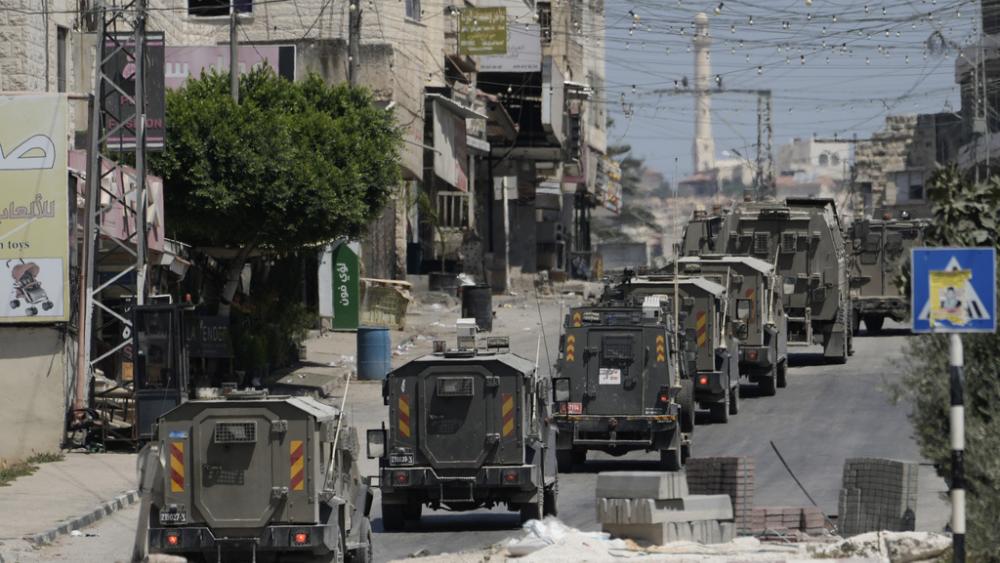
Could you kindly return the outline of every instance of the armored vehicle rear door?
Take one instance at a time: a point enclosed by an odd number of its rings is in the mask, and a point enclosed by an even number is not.
[[[439,468],[478,468],[488,460],[496,460],[496,456],[520,459],[521,451],[517,447],[520,443],[521,415],[522,411],[517,377],[494,375],[482,365],[434,366],[421,374],[419,396],[421,421],[418,425],[420,448],[432,465]]]
[[[270,520],[277,505],[272,496],[272,487],[289,485],[289,480],[286,475],[277,476],[278,455],[289,455],[276,441],[281,435],[271,430],[279,418],[267,409],[249,407],[200,412],[193,420],[192,446],[197,450],[191,459],[196,461],[190,469],[193,482],[193,501],[209,525],[216,528],[253,527],[263,526]],[[309,444],[302,443],[302,457],[309,449]],[[287,461],[281,467],[288,467]]]
[[[587,347],[584,355],[586,364],[586,377],[585,386],[591,397],[585,406],[585,414],[598,415],[642,414],[647,392],[647,387],[643,377],[644,363],[649,360],[648,351],[643,340],[643,330],[611,329],[595,329],[587,331]]]

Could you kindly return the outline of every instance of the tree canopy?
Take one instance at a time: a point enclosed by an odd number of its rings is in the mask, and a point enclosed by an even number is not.
[[[288,249],[360,233],[367,222],[376,217],[399,179],[398,155],[401,136],[391,113],[375,106],[368,91],[346,85],[328,86],[316,74],[295,83],[279,77],[268,67],[241,76],[239,104],[231,99],[228,76],[212,73],[189,81],[184,88],[167,93],[167,139],[165,151],[151,160],[151,168],[164,178],[168,233],[186,243],[247,249],[262,247]]]

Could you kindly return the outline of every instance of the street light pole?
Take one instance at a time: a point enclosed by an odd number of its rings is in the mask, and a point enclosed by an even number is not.
[[[237,29],[238,21],[235,0],[230,0],[230,69],[229,67],[231,95],[235,103],[239,103],[239,76],[238,53],[238,46]]]

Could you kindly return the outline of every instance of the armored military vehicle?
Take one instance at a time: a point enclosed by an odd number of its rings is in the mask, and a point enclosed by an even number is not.
[[[866,219],[855,220],[849,228],[848,235],[851,251],[850,269],[851,275],[851,294],[853,309],[852,328],[856,334],[863,320],[869,335],[880,332],[887,317],[899,322],[907,321],[910,310],[909,298],[896,283],[896,279],[907,266],[912,248],[923,245],[925,231],[930,224],[930,220],[902,218],[894,219],[887,215],[880,220]]]
[[[662,468],[672,471],[680,470],[690,451],[690,437],[694,424],[693,399],[690,380],[682,380],[677,360],[678,340],[670,309],[658,298],[650,298],[642,307],[608,303],[571,309],[566,318],[557,368],[558,375],[553,379],[554,418],[557,429],[557,456],[560,471],[567,472],[585,462],[588,450],[602,451],[617,456],[636,450],[659,451]]]
[[[710,411],[713,422],[726,423],[730,416],[739,413],[739,350],[737,341],[728,330],[728,299],[722,276],[708,277],[677,276],[681,330],[683,334],[681,349],[686,371],[692,382],[694,403]],[[622,282],[621,289],[630,304],[640,304],[650,297],[659,297],[668,303],[675,284],[673,275],[658,274],[635,277]]]
[[[488,337],[485,350],[467,345],[418,358],[390,372],[382,392],[389,409],[389,427],[368,431],[368,456],[379,460],[378,484],[380,489],[383,526],[386,530],[401,530],[408,521],[419,521],[423,507],[460,511],[503,505],[512,511],[519,511],[521,522],[557,513],[557,471],[555,459],[555,431],[547,421],[550,380],[537,375],[535,363],[510,352],[506,337]]]
[[[751,256],[773,264],[782,279],[783,306],[787,316],[789,345],[823,344],[825,358],[844,364],[852,350],[850,319],[851,307],[848,283],[847,248],[834,200],[824,198],[789,198],[783,202],[777,201],[739,202],[724,220],[717,245],[724,254]]]
[[[145,551],[218,561],[348,561],[366,562],[371,560],[371,529],[368,514],[373,498],[357,472],[358,441],[354,429],[346,424],[339,409],[308,397],[270,397],[264,392],[233,392],[224,399],[187,401],[163,415],[157,423],[157,439],[146,447],[140,457],[142,503],[135,555],[142,557]]]
[[[739,368],[741,375],[756,383],[761,394],[766,396],[775,394],[776,387],[785,387],[787,383],[787,323],[782,303],[782,292],[781,281],[770,264],[754,257],[708,254],[698,257],[683,257],[679,259],[679,270],[684,274],[713,276],[728,286],[728,312],[731,334],[739,340]]]
[[[707,253],[713,253],[718,251],[716,247],[718,236],[722,226],[724,218],[723,214],[716,214],[708,215],[703,209],[695,210],[692,218],[685,227],[680,247],[680,256],[687,256],[699,255]]]

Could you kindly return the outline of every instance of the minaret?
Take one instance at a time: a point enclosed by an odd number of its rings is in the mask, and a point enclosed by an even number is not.
[[[695,96],[695,137],[693,145],[693,158],[694,172],[697,173],[715,168],[715,148],[711,125],[711,104],[709,91],[711,70],[710,59],[710,48],[712,41],[709,35],[708,16],[704,13],[700,13],[695,16],[695,34],[693,40],[695,70],[694,87],[696,91]]]

